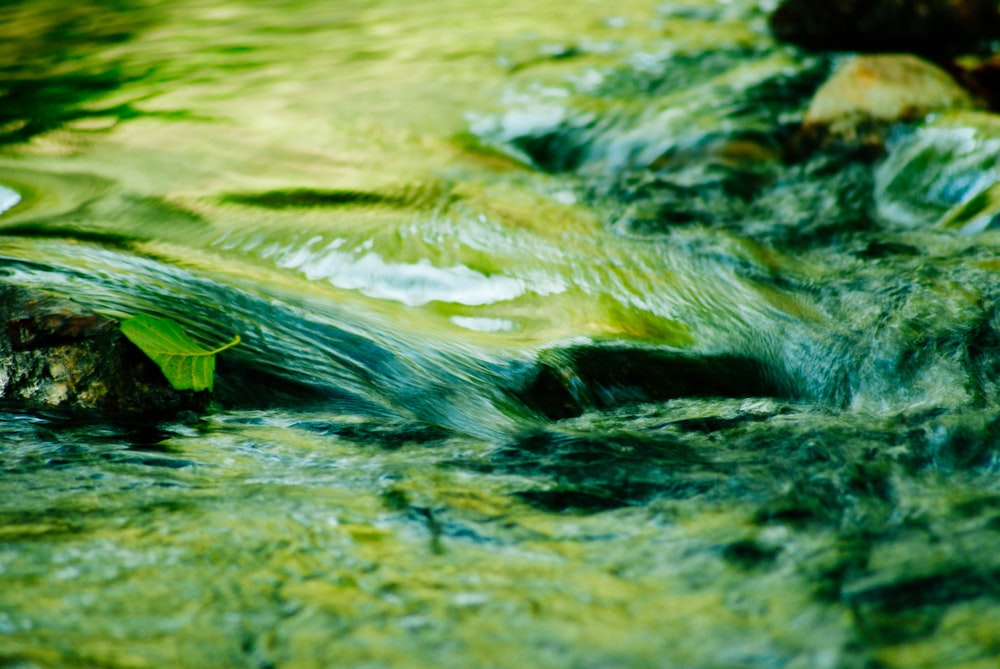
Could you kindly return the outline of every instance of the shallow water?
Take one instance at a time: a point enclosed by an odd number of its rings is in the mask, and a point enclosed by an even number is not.
[[[175,318],[204,341],[244,340],[220,357],[213,410],[159,424],[114,425],[4,410],[0,452],[0,666],[987,667],[1000,655],[1000,485],[1000,351],[997,235],[981,212],[961,208],[996,180],[994,117],[960,114],[897,130],[884,157],[835,152],[789,156],[796,124],[811,93],[837,60],[773,45],[756,3],[574,3],[573,11],[518,1],[492,6],[449,0],[428,7],[387,2],[192,3],[13,3],[0,40],[4,97],[0,97],[0,270],[10,282],[44,288],[116,317],[146,311]]]

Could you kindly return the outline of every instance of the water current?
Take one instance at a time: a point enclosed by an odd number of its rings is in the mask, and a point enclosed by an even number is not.
[[[172,317],[203,342],[244,341],[220,356],[213,405],[206,414],[136,425],[3,409],[0,427],[0,667],[993,667],[1000,654],[1000,249],[990,189],[999,179],[1000,122],[985,112],[946,114],[895,129],[883,154],[845,148],[796,153],[791,146],[810,95],[845,55],[808,54],[773,42],[757,2],[510,2],[89,0],[21,0],[0,6],[0,275],[119,318],[143,312]]]

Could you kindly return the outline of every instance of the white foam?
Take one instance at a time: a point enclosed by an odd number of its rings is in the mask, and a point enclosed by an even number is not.
[[[18,193],[11,189],[0,185],[0,214],[10,209],[15,206],[21,201],[21,197]]]

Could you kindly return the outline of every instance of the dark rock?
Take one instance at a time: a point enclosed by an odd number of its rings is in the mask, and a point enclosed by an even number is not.
[[[59,410],[74,413],[90,413],[112,418],[131,418],[168,416],[182,410],[204,410],[210,394],[175,391],[169,384],[158,367],[121,334],[114,320],[85,310],[70,301],[53,297],[40,291],[0,284],[0,315],[3,319],[3,327],[0,331],[0,401],[9,406],[31,410]]]
[[[607,345],[591,345],[551,351],[541,362],[535,376],[518,397],[525,405],[552,420],[557,420],[577,416],[590,409],[605,409],[637,402],[659,401],[681,397],[794,397],[797,393],[782,370],[772,369],[764,362],[750,358],[724,355],[698,356],[666,351]]]
[[[826,50],[886,52],[902,51],[927,55],[936,55],[967,51],[979,42],[1000,36],[1000,9],[994,0],[832,0],[825,2],[810,0],[784,0],[770,17],[770,26],[775,37],[811,49]]]
[[[989,109],[995,112],[1000,111],[1000,55],[994,54],[979,61],[967,62],[963,60],[943,64],[957,81],[987,103]]]

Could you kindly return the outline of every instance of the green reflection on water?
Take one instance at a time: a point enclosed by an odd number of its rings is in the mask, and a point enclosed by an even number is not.
[[[772,50],[751,4],[699,2],[656,13],[647,3],[83,3],[64,21],[49,2],[17,2],[16,39],[0,41],[21,102],[4,107],[0,181],[23,200],[2,215],[4,268],[14,279],[76,296],[110,314],[154,309],[183,321],[201,334],[241,332],[218,408],[204,419],[157,426],[75,425],[62,418],[4,414],[0,447],[0,665],[143,666],[987,667],[999,655],[996,384],[990,385],[991,239],[960,242],[918,232],[902,239],[848,239],[836,255],[697,225],[671,233],[605,224],[621,214],[606,199],[629,183],[593,186],[612,156],[637,152],[663,174],[708,157],[710,169],[748,152],[763,188],[781,174],[810,205],[765,201],[789,228],[825,205],[827,180],[787,175],[770,146],[751,135],[766,126],[767,107],[746,111],[712,103],[719,93],[818,68],[794,53]],[[818,344],[860,363],[847,369],[844,394],[817,406],[774,399],[680,399],[615,408],[617,370],[590,369],[610,407],[553,424],[530,413],[509,394],[540,348],[609,340],[699,354],[748,350],[764,359],[798,358],[791,380],[835,386]],[[571,126],[595,150],[578,174],[536,172],[515,132],[494,145],[468,134],[482,117],[519,122],[513,130],[545,128],[554,111],[572,120],[609,117],[609,127]],[[656,120],[692,143],[642,153]],[[735,114],[749,140],[698,143]],[[696,89],[664,97],[643,86],[661,76]],[[921,334],[941,356],[925,365],[905,347]],[[699,214],[754,211],[733,200],[707,202]],[[897,271],[899,281],[882,301],[876,287]],[[943,277],[922,270],[923,256],[936,255]],[[871,321],[885,324],[871,339],[854,335]],[[698,72],[703,47],[722,53]],[[962,337],[981,329],[963,358]]]

